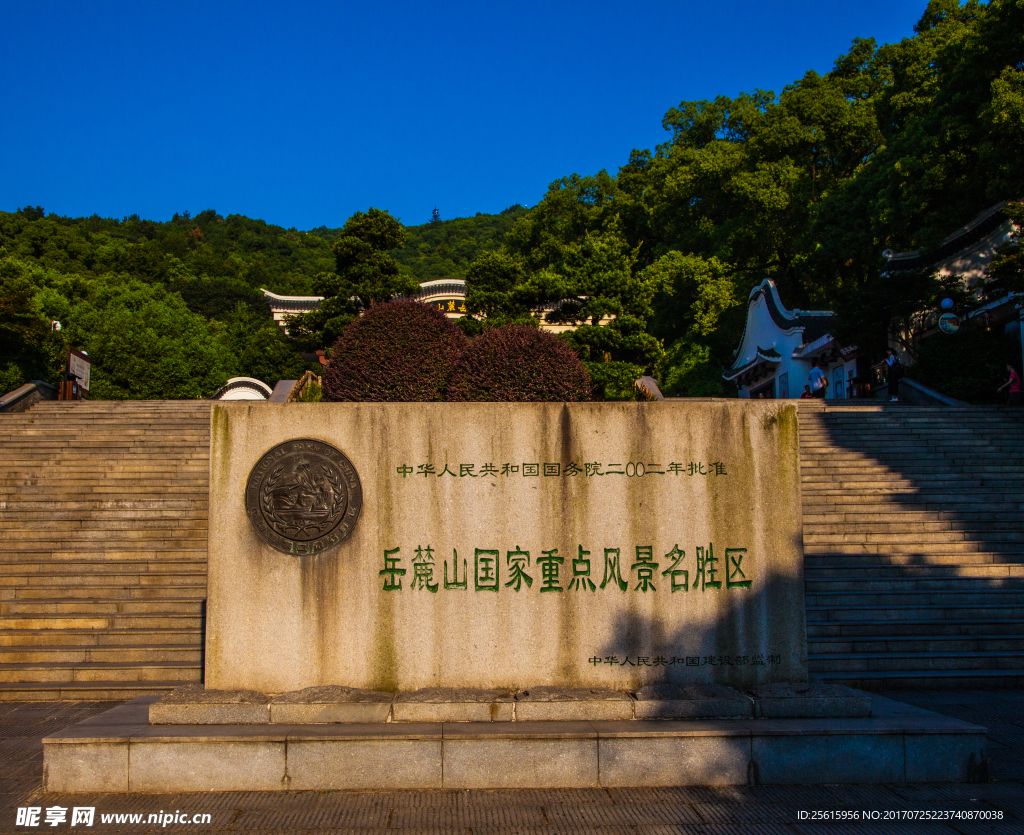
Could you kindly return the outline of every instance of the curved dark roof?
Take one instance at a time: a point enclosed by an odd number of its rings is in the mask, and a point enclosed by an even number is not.
[[[763,361],[773,362],[777,362],[781,361],[781,354],[776,350],[772,348],[766,349],[758,347],[753,360],[740,368],[731,369],[728,373],[723,374],[723,379],[730,380],[734,379]]]
[[[766,280],[757,289],[765,298],[769,313],[774,323],[783,330],[803,329],[803,344],[810,343],[830,332],[831,328],[837,317],[832,312],[823,312],[819,314],[802,314],[786,316],[778,306],[775,298],[775,294],[765,288],[765,283],[772,284]],[[748,304],[754,299],[752,294]]]
[[[914,270],[923,270],[934,266],[971,247],[989,235],[1011,218],[1000,207],[1005,205],[1005,201],[987,215],[983,213],[980,220],[974,225],[969,225],[962,231],[948,238],[938,249],[928,253],[898,253],[883,269],[882,274]]]
[[[759,294],[765,298],[769,314],[773,322],[783,331],[798,330],[802,331],[802,344],[809,344],[830,333],[837,317],[834,313],[826,311],[810,314],[785,315],[776,300],[777,289],[771,279],[765,279],[757,287],[752,290],[748,298],[748,308]],[[742,347],[746,334],[747,322],[745,322],[738,345]],[[758,354],[767,359],[766,353],[758,347]]]

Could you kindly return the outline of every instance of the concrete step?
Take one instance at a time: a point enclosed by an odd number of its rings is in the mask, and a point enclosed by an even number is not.
[[[883,603],[862,603],[858,605],[815,604],[807,602],[807,624],[827,621],[853,623],[864,621],[912,622],[918,620],[942,620],[951,621],[987,619],[994,620],[1011,620],[1024,619],[1024,604],[998,602],[958,605],[929,604],[919,600],[916,604],[906,603],[898,607]]]
[[[16,541],[21,543],[37,545],[41,547],[43,543],[49,543],[46,547],[56,548],[80,543],[142,541],[164,542],[170,540],[183,543],[195,540],[206,541],[206,529],[190,526],[170,527],[165,526],[157,528],[141,528],[127,527],[100,529],[84,528],[69,531],[47,530],[19,530],[15,533],[9,533],[10,539],[9,545]]]
[[[84,471],[70,472],[64,467],[54,467],[42,473],[15,475],[0,478],[0,492],[13,492],[22,487],[46,487],[52,490],[66,489],[77,491],[88,485],[95,484],[113,485],[121,488],[126,494],[130,494],[138,484],[158,486],[170,483],[189,484],[195,491],[204,492],[208,477],[208,468],[205,464],[200,468],[188,471],[103,473],[94,476]]]
[[[203,647],[204,637],[202,629],[167,626],[159,629],[66,629],[41,631],[29,629],[0,629],[0,647],[10,648],[27,647],[95,647],[174,646]]]
[[[864,513],[891,514],[895,512],[927,512],[976,514],[988,512],[1001,513],[1019,513],[1024,511],[1024,503],[1005,496],[980,496],[976,491],[967,497],[960,495],[959,502],[928,494],[911,492],[901,495],[898,501],[881,498],[876,493],[854,499],[845,493],[827,498],[823,497],[814,498],[803,493],[803,512],[815,515],[824,515],[852,513]]]
[[[191,506],[182,508],[166,508],[161,506],[152,508],[116,509],[97,508],[76,510],[51,510],[23,509],[23,505],[17,509],[10,507],[0,511],[0,522],[22,524],[33,527],[36,523],[87,522],[101,523],[106,520],[119,521],[127,521],[167,520],[169,524],[179,520],[183,521],[194,520],[198,522],[205,522],[209,516],[205,509]]]
[[[169,542],[166,547],[158,548],[148,543],[143,547],[133,545],[123,548],[88,549],[80,548],[60,550],[48,549],[7,550],[3,555],[5,563],[21,562],[29,566],[43,561],[73,563],[81,560],[94,561],[149,561],[173,564],[183,560],[190,561],[205,559],[206,546],[190,548],[179,547]]]
[[[930,580],[937,581],[945,578],[962,579],[979,579],[989,582],[999,582],[1007,578],[1018,578],[1024,582],[1024,565],[1012,563],[968,563],[953,562],[946,564],[918,564],[896,565],[884,563],[850,566],[837,565],[816,567],[805,564],[804,575],[806,583],[815,582],[855,583],[878,580]]]
[[[886,636],[855,638],[808,638],[809,653],[816,657],[824,655],[840,657],[846,654],[853,654],[957,652],[969,653],[992,652],[1015,652],[1024,655],[1024,635],[1010,636],[987,635],[973,636],[906,636],[890,635]]]
[[[932,670],[918,671],[873,672],[853,674],[839,672],[835,673],[819,672],[814,674],[818,681],[839,683],[862,690],[936,689],[951,690],[1006,689],[1024,689],[1024,676],[1015,670],[987,669],[967,672],[951,670]]]
[[[887,523],[912,524],[936,522],[946,522],[955,524],[964,529],[983,528],[986,523],[1001,524],[1007,523],[1022,524],[1022,514],[1014,511],[996,512],[992,511],[930,510],[908,509],[903,505],[898,508],[898,515],[894,514],[891,506],[884,512],[863,512],[849,511],[841,513],[830,512],[826,513],[805,510],[802,517],[805,530],[814,525],[848,526],[875,523]]]
[[[928,479],[919,480],[908,479],[904,482],[892,481],[845,481],[823,482],[802,485],[802,493],[810,498],[834,496],[841,498],[845,496],[863,496],[877,500],[878,496],[893,496],[911,493],[921,494],[935,500],[936,496],[950,495],[951,491],[980,490],[990,495],[997,496],[1004,491],[1011,490],[1018,492],[1024,487],[1024,480],[1018,479],[1011,480],[991,478],[987,479]]]
[[[96,532],[126,530],[147,531],[186,530],[206,533],[208,519],[204,517],[182,518],[167,517],[161,518],[146,518],[94,519],[86,518],[59,520],[41,518],[35,519],[8,520],[0,517],[0,536],[8,535],[12,537],[19,536],[22,532],[35,534],[47,532],[63,532],[69,534],[77,532]]]
[[[906,638],[935,636],[958,637],[985,636],[1024,636],[1024,621],[1011,619],[989,619],[931,620],[923,618],[915,620],[885,620],[877,621],[865,620],[854,622],[832,621],[812,621],[807,624],[808,639],[832,639],[867,640],[898,635]]]
[[[1020,509],[1021,503],[1014,494],[1007,495],[1005,491],[987,487],[974,489],[969,492],[932,489],[923,481],[918,487],[885,489],[875,488],[841,490],[833,487],[802,490],[805,504],[816,505],[837,505],[846,510],[855,510],[859,507],[891,510],[894,506],[911,505],[911,510],[928,509],[949,510],[954,507],[969,511],[994,510],[1004,509],[1001,505],[1007,505],[1006,509]]]
[[[64,613],[59,615],[43,614],[0,614],[0,630],[74,630],[89,629],[94,630],[169,629],[202,629],[205,625],[205,606],[199,606],[198,610],[185,613],[167,612],[100,613],[96,612],[82,613]]]
[[[46,585],[18,586],[0,585],[0,603],[22,601],[102,601],[141,600],[154,601],[158,600],[205,599],[207,591],[205,577],[200,578],[192,577],[190,583],[171,584],[166,582],[147,584],[137,584],[129,583],[114,585],[108,582],[104,585],[78,584],[72,587],[51,582]]]
[[[816,654],[808,658],[808,669],[812,674],[841,672],[847,674],[879,672],[901,672],[935,670],[964,672],[989,669],[1016,670],[1018,675],[1024,676],[1024,656],[1019,651],[991,652],[901,652]]]
[[[877,565],[909,566],[962,565],[995,564],[1012,566],[1024,563],[1024,559],[1011,553],[993,552],[975,552],[966,557],[961,553],[946,553],[936,552],[927,554],[905,553],[849,554],[805,554],[805,566],[815,568],[841,567],[852,568]]]
[[[13,683],[35,683],[132,682],[153,682],[174,680],[181,683],[202,681],[201,669],[193,662],[159,662],[155,663],[135,662],[83,662],[79,663],[46,662],[42,663],[0,663],[0,684]]]
[[[973,562],[974,555],[984,553],[1014,555],[1017,561],[1024,561],[1024,550],[1020,543],[1012,540],[1004,541],[992,539],[981,541],[941,542],[877,542],[859,543],[855,542],[839,543],[835,542],[815,543],[806,543],[804,547],[805,555],[817,556],[822,555],[893,554],[917,554],[924,562],[934,554],[955,554],[970,555]]]
[[[79,577],[95,577],[107,574],[128,576],[135,574],[141,579],[147,576],[161,576],[166,574],[206,576],[206,562],[205,558],[148,560],[94,559],[83,558],[76,560],[48,561],[40,562],[9,560],[0,561],[0,575],[16,575],[28,578],[26,582],[45,583],[47,575],[62,575],[66,580]]]
[[[5,502],[9,505],[22,502],[53,501],[63,502],[97,500],[116,500],[125,495],[125,489],[114,486],[107,486],[98,483],[86,490],[67,491],[44,488],[22,487],[10,492],[0,490],[0,501]],[[191,498],[195,501],[205,503],[207,497],[192,487],[162,486],[155,485],[133,488],[132,493],[136,500],[161,500],[161,497],[184,499]]]
[[[922,480],[959,480],[965,478],[976,478],[985,481],[991,478],[1021,478],[1021,467],[1017,465],[994,464],[985,466],[958,467],[929,467],[921,466],[894,468],[885,465],[836,467],[832,468],[802,468],[801,483],[812,487],[824,484],[855,482],[883,482],[889,484],[904,482],[918,483]]]
[[[163,498],[140,498],[135,497],[128,499],[122,497],[106,498],[89,497],[84,499],[66,500],[47,498],[35,498],[13,504],[8,501],[0,501],[0,518],[8,518],[2,514],[9,512],[25,513],[72,512],[154,510],[172,511],[180,510],[205,512],[208,508],[208,496],[196,494]]]
[[[970,521],[950,520],[904,520],[901,515],[891,515],[887,521],[873,521],[847,520],[840,523],[827,519],[820,522],[810,522],[804,517],[803,528],[805,541],[810,537],[865,535],[911,535],[915,533],[959,533],[971,538],[991,532],[1024,532],[1024,519],[1019,518],[1005,521],[993,520]]]
[[[962,591],[934,590],[930,591],[909,589],[901,591],[838,591],[806,593],[805,599],[809,609],[825,607],[837,610],[849,607],[860,607],[867,604],[888,606],[894,608],[926,606],[931,607],[1010,606],[1024,607],[1024,591],[1017,589],[988,588],[981,590],[967,589]]]
[[[842,580],[829,578],[817,579],[805,579],[805,588],[809,600],[812,595],[854,593],[873,594],[877,593],[948,592],[955,594],[961,594],[967,592],[998,591],[1002,592],[1015,591],[1020,592],[1024,601],[1024,577],[1008,577],[997,579],[954,576],[945,577],[899,577],[848,579]]]
[[[889,531],[879,532],[851,531],[846,525],[825,533],[804,532],[803,539],[805,547],[833,543],[837,545],[860,544],[884,544],[892,547],[905,544],[958,545],[965,543],[1017,543],[1024,542],[1024,532],[1020,528],[992,529],[985,531],[967,531],[960,529],[937,530],[931,531],[914,528],[911,532]],[[84,539],[86,534],[99,534],[105,532],[81,531]],[[111,536],[118,532],[110,531],[111,538],[120,538]],[[183,531],[183,535],[191,534]]]
[[[53,683],[49,682],[7,683],[0,684],[0,702],[21,701],[88,701],[111,700],[123,701],[133,699],[141,696],[162,695],[181,685],[194,683],[190,680],[169,680],[171,681],[135,682],[130,683],[105,681],[91,682]]]
[[[67,588],[78,594],[85,594],[88,590],[106,586],[123,588],[156,586],[164,588],[186,586],[206,586],[206,567],[195,567],[190,570],[179,570],[175,567],[152,570],[125,570],[117,564],[101,566],[107,570],[95,571],[89,570],[73,572],[41,571],[16,574],[3,570],[6,566],[0,567],[0,591],[7,589],[40,589]]]
[[[95,647],[65,646],[8,647],[0,646],[0,670],[6,665],[86,665],[95,663],[121,665],[149,665],[184,664],[197,666],[202,663],[203,649],[200,643],[180,645],[135,645]]]
[[[103,615],[128,614],[199,614],[205,609],[205,599],[179,596],[156,600],[134,599],[96,599],[82,600],[62,598],[27,600],[0,600],[0,617],[14,615],[51,615],[57,618],[72,614]]]

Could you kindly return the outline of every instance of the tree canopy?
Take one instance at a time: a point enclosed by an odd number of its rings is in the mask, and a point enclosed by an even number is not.
[[[347,222],[331,246],[336,262],[334,271],[319,273],[314,280],[314,291],[325,298],[318,309],[293,319],[290,326],[300,341],[313,349],[334,343],[343,333],[347,325],[376,303],[416,293],[420,284],[408,275],[401,272],[396,261],[389,253],[404,244],[406,235],[404,227],[386,211],[371,207],[366,213],[356,212]]]
[[[826,75],[810,71],[778,93],[758,89],[732,97],[682,102],[664,115],[668,141],[652,150],[635,150],[616,175],[568,176],[553,182],[541,203],[517,221],[485,271],[468,270],[470,305],[476,314],[515,316],[537,302],[557,303],[566,321],[597,311],[618,317],[605,334],[583,328],[566,338],[578,345],[595,382],[603,377],[595,363],[629,362],[657,373],[666,392],[682,394],[726,394],[731,389],[721,379],[742,328],[742,306],[750,290],[766,277],[774,280],[789,307],[834,309],[840,315],[842,339],[870,351],[884,348],[888,326],[931,304],[942,289],[928,276],[883,277],[884,249],[934,251],[948,234],[997,201],[1024,196],[1024,3],[1016,0],[930,0],[911,38],[879,47],[873,40],[857,38]],[[657,339],[639,354],[634,340],[614,337],[616,329]]]

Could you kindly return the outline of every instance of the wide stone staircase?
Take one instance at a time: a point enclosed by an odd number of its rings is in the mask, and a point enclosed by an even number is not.
[[[201,679],[206,573],[210,402],[84,402],[41,402],[25,412],[0,416],[0,700],[130,698]]]
[[[809,666],[814,677],[870,688],[961,686],[1019,687],[1024,679],[1024,414],[1001,408],[929,409],[893,404],[804,402],[799,403]],[[0,416],[0,700],[126,698],[202,680],[209,450],[209,401],[39,403],[21,414]]]
[[[803,402],[799,408],[809,669],[815,677],[869,689],[905,687],[1020,687],[1024,676],[1024,414],[1005,408],[917,408],[896,404]]]

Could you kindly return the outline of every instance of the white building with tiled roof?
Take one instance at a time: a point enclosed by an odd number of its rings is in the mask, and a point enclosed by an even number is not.
[[[837,317],[830,311],[813,311],[787,310],[781,302],[775,283],[767,279],[749,293],[746,322],[733,366],[722,376],[738,384],[740,397],[775,399],[800,397],[809,381],[809,374],[816,359],[829,382],[827,397],[832,400],[854,395],[859,381],[855,349],[847,349],[839,345],[830,334]]]
[[[271,310],[274,321],[287,331],[286,321],[287,317],[307,313],[317,309],[324,298],[323,296],[304,296],[282,295],[276,294],[268,290],[260,288]]]
[[[411,297],[436,308],[450,319],[459,319],[468,313],[465,304],[466,292],[466,281],[453,278],[421,282],[419,293]],[[270,307],[275,321],[287,331],[286,317],[317,310],[324,296],[292,296],[278,295],[261,287],[262,292]],[[549,321],[550,314],[558,308],[560,304],[550,304],[535,312],[540,316],[540,329],[556,333],[575,329],[576,324],[565,324]],[[605,315],[598,324],[604,326],[608,324],[613,317]]]

